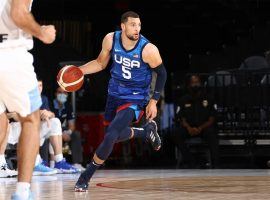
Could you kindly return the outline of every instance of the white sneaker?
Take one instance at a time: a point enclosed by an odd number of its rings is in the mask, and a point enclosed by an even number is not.
[[[11,170],[9,169],[7,164],[3,164],[5,165],[0,166],[0,178],[16,177],[18,174],[18,172],[14,170]]]
[[[26,198],[21,196],[20,194],[14,193],[12,194],[11,199],[12,200],[20,200],[24,199],[29,200],[34,200],[34,197],[31,191],[29,189],[28,193],[28,197],[26,197]]]
[[[77,164],[73,164],[73,168],[74,166],[77,170],[78,169],[79,172],[81,172],[85,171],[85,169],[81,164],[75,163]]]

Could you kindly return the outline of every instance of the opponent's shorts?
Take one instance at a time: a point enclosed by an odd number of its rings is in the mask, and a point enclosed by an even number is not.
[[[42,103],[38,87],[36,76],[33,65],[33,56],[28,52],[26,48],[4,48],[0,50],[0,114],[4,112],[7,107],[9,112],[16,112],[24,117],[33,112],[39,109]]]

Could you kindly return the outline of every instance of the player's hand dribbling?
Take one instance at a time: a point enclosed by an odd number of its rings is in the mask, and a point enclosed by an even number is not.
[[[157,115],[157,105],[156,107],[157,101],[153,99],[151,99],[148,104],[146,108],[146,119],[150,120],[151,122]]]
[[[46,44],[50,44],[55,40],[56,34],[56,30],[54,26],[52,25],[45,25],[41,27],[41,36],[39,38],[42,42]]]

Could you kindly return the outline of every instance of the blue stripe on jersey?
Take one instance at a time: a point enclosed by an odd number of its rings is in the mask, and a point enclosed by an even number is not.
[[[151,82],[152,77],[152,73],[149,65],[143,61],[142,56],[142,52],[145,45],[149,42],[144,36],[140,35],[139,39],[133,49],[127,50],[123,47],[121,39],[121,31],[116,31],[114,34],[113,45],[111,53],[112,60],[111,73],[111,79],[109,85],[108,91],[110,95],[116,96],[122,99],[138,100],[142,100],[148,98],[149,94],[149,90]]]

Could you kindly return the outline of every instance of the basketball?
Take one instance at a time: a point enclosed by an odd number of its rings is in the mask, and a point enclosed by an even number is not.
[[[68,92],[71,92],[79,90],[83,84],[84,80],[84,76],[81,70],[77,67],[73,65],[69,65],[64,67],[58,72],[57,78],[57,82],[62,89]]]

